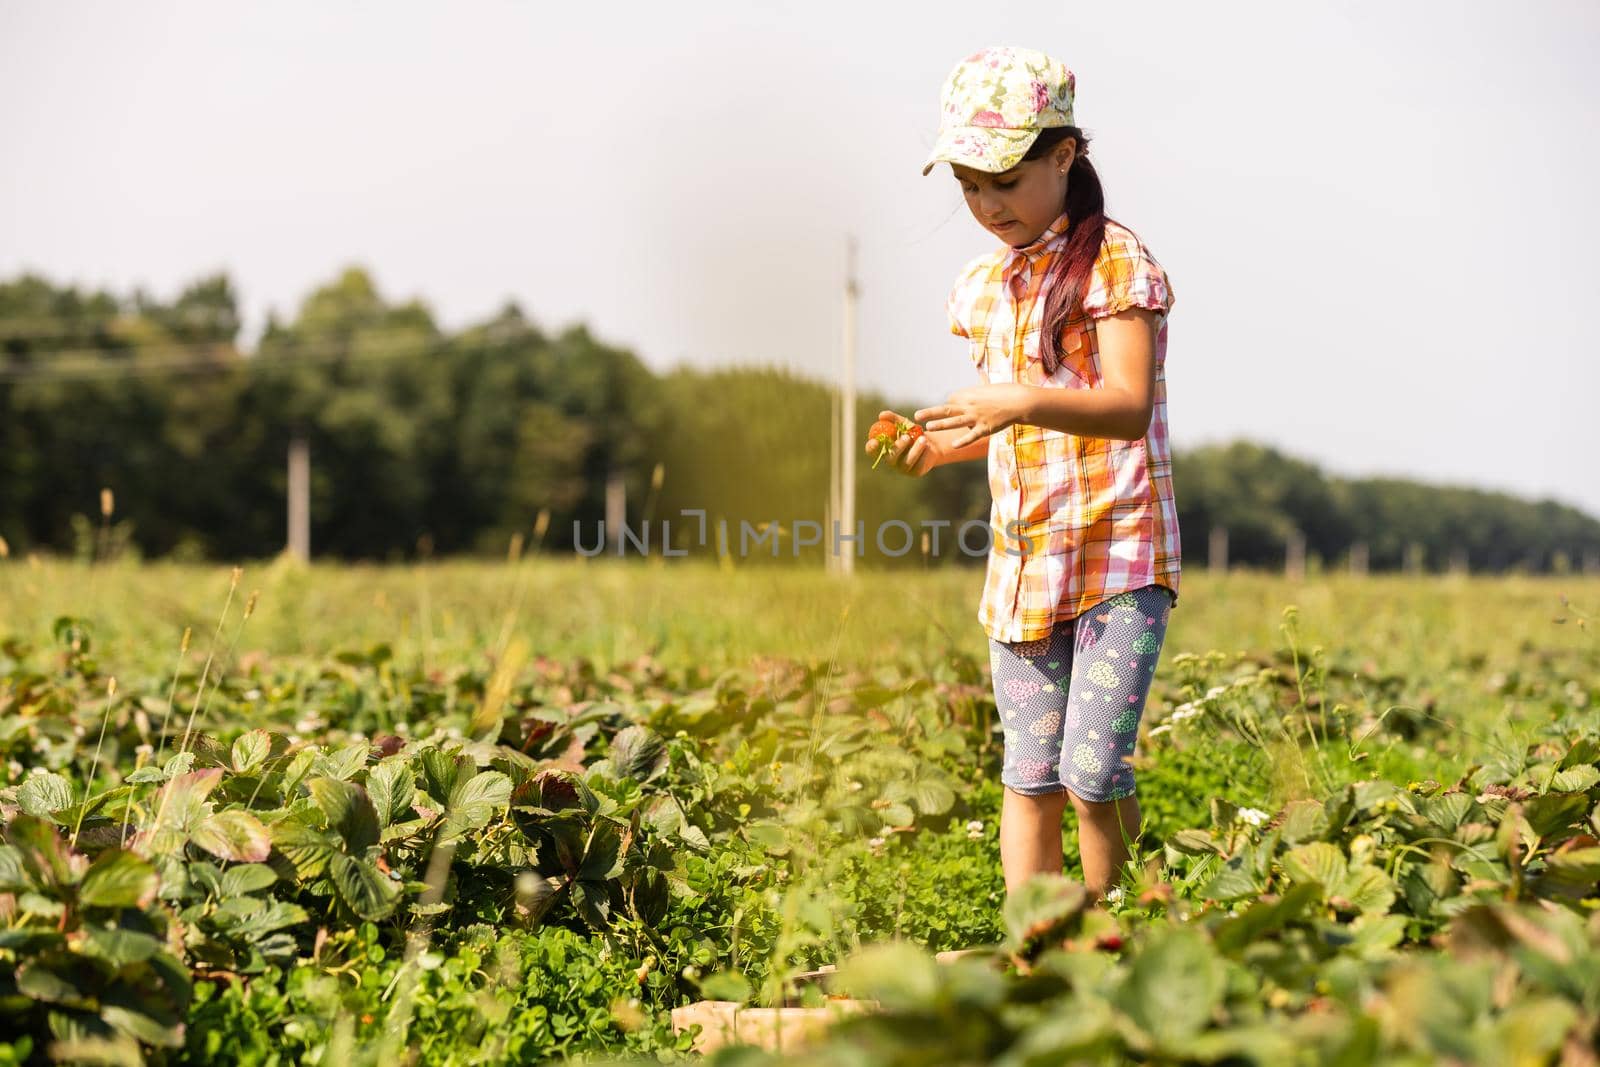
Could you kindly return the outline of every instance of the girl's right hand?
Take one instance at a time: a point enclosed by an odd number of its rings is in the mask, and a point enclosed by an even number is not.
[[[898,471],[913,477],[923,477],[944,461],[945,451],[925,432],[914,439],[906,434],[899,435],[886,458]],[[885,410],[880,412],[878,418],[897,422],[910,421],[892,411]],[[865,446],[865,450],[869,457],[876,455],[880,443],[876,439],[869,439]]]

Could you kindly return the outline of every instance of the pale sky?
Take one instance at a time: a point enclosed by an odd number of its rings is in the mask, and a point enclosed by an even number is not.
[[[0,277],[35,269],[58,282],[146,288],[163,297],[219,267],[231,273],[253,336],[270,308],[284,314],[348,263],[366,265],[390,299],[423,298],[447,329],[487,316],[512,297],[546,330],[584,321],[605,342],[631,348],[651,368],[772,362],[819,378],[837,373],[846,235],[860,241],[859,382],[919,407],[976,381],[962,340],[947,333],[943,298],[961,265],[997,242],[970,217],[947,165],[919,174],[937,129],[941,80],[961,57],[990,43],[1040,48],[1077,74],[1076,121],[1088,130],[1112,215],[1138,232],[1173,282],[1168,361],[1169,424],[1177,447],[1242,436],[1277,446],[1337,474],[1391,474],[1560,499],[1600,516],[1600,355],[1580,327],[1600,277],[1600,211],[1594,198],[1600,7],[1589,0],[1530,3],[1319,2],[1078,4],[659,3],[407,2],[0,2]]]

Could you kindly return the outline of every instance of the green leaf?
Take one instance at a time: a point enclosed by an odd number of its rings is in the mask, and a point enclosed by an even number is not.
[[[1559,766],[1563,770],[1575,767],[1581,764],[1592,764],[1600,760],[1600,739],[1589,737],[1579,739],[1573,743],[1572,747],[1562,759]]]
[[[1589,764],[1582,764],[1558,772],[1551,781],[1552,790],[1567,792],[1585,792],[1600,782],[1600,770]]]
[[[1312,882],[1293,886],[1276,901],[1255,901],[1242,914],[1225,919],[1217,929],[1215,939],[1218,948],[1227,953],[1241,953],[1253,943],[1303,917],[1309,909],[1320,897],[1320,887]]]
[[[151,935],[129,929],[90,927],[84,931],[84,938],[77,948],[79,952],[105,960],[115,967],[120,967],[143,962],[160,950],[161,942]]]
[[[380,830],[377,814],[365,790],[355,784],[335,778],[323,777],[310,780],[307,785],[314,801],[326,816],[329,829],[339,834],[352,852],[360,853],[380,841]]]
[[[931,816],[946,813],[955,803],[955,795],[949,786],[940,781],[924,778],[916,781],[912,788],[912,801],[923,815]]]
[[[326,871],[329,861],[342,842],[336,835],[310,823],[309,819],[316,817],[302,811],[296,811],[273,825],[270,830],[273,843],[294,866],[298,879],[305,880],[318,877]]]
[[[1385,913],[1393,905],[1396,895],[1395,885],[1385,872],[1373,866],[1360,866],[1351,869],[1338,885],[1329,889],[1330,894],[1336,894],[1349,900],[1356,909],[1364,913]]]
[[[1524,816],[1534,833],[1542,838],[1556,831],[1580,824],[1583,817],[1588,812],[1588,800],[1584,794],[1547,793],[1530,799],[1523,807]]]
[[[67,779],[53,772],[33,773],[18,787],[16,795],[18,806],[29,815],[45,817],[72,804],[72,787]]]
[[[1178,831],[1168,840],[1168,844],[1176,851],[1188,855],[1221,854],[1223,849],[1220,843],[1214,840],[1211,834],[1203,830],[1192,828],[1187,828]]]
[[[1283,866],[1294,882],[1316,881],[1320,883],[1328,894],[1335,893],[1347,870],[1347,859],[1337,846],[1327,842],[1313,842],[1294,848],[1283,856]]]
[[[369,742],[362,740],[352,742],[332,752],[324,754],[317,759],[315,769],[319,774],[341,781],[351,778],[366,765],[372,750]]]
[[[595,827],[578,872],[578,879],[599,881],[614,877],[621,870],[620,857],[621,842],[618,833],[609,826],[602,823]]]
[[[70,852],[61,840],[54,826],[46,820],[25,813],[17,815],[6,829],[6,838],[15,849],[17,857],[33,886],[42,890],[59,888],[75,883],[89,864],[81,854]]]
[[[155,868],[144,859],[129,851],[114,849],[102,853],[86,871],[78,893],[79,903],[91,907],[122,908],[126,907],[143,908],[153,901],[160,887],[160,878]]]
[[[410,811],[415,794],[415,778],[410,768],[402,759],[392,759],[380,763],[370,771],[367,782],[367,791],[377,813],[380,824],[385,828],[401,820]]]
[[[602,931],[609,930],[611,904],[608,886],[605,882],[585,881],[572,882],[571,893],[575,908],[592,929]]]
[[[1181,1054],[1184,1043],[1205,1029],[1224,992],[1226,974],[1223,962],[1209,943],[1195,930],[1171,927],[1135,957],[1116,996],[1118,1007],[1164,1048]]]
[[[82,989],[72,980],[47,967],[37,959],[22,964],[17,971],[15,980],[17,991],[33,999],[75,1008],[94,1010],[96,1004],[92,994]]]
[[[1285,805],[1281,830],[1282,840],[1289,844],[1297,844],[1319,838],[1325,835],[1328,829],[1328,819],[1324,806],[1317,800],[1297,800]]]
[[[28,877],[18,850],[10,845],[0,845],[0,893],[10,892],[17,893],[31,888],[32,884]]]
[[[879,814],[885,826],[902,826],[911,825],[915,819],[915,815],[911,807],[904,803],[893,803],[880,810]]]
[[[164,1023],[139,1010],[119,1004],[107,1004],[102,1009],[101,1014],[103,1019],[117,1029],[145,1043],[161,1047],[178,1048],[183,1046],[184,1025],[180,1022]]]
[[[1020,951],[1035,940],[1048,940],[1060,933],[1082,912],[1088,902],[1088,894],[1083,884],[1056,874],[1045,873],[1031,877],[1007,896],[1002,906],[1002,920],[1008,935],[1010,948]]]
[[[1256,895],[1262,890],[1261,881],[1252,868],[1253,857],[1247,849],[1240,853],[1228,858],[1216,875],[1210,880],[1202,891],[1203,899],[1219,901],[1230,901]]]
[[[271,737],[265,730],[255,729],[245,733],[235,740],[231,752],[233,768],[237,773],[248,773],[263,765],[270,753],[271,745]]]
[[[419,762],[422,772],[422,783],[426,792],[441,804],[445,803],[455,790],[458,781],[468,775],[473,765],[469,757],[450,754],[436,748],[425,748],[419,754]]]
[[[237,898],[271,886],[277,881],[277,874],[271,867],[260,863],[247,863],[228,867],[221,875],[220,894],[225,899]]]
[[[943,976],[939,965],[928,950],[919,945],[900,939],[866,946],[853,952],[839,964],[838,977],[841,986],[862,997],[874,999],[891,1011],[923,1012],[936,1001]]]
[[[189,772],[173,778],[161,789],[154,802],[155,822],[151,828],[156,839],[154,845],[161,851],[163,831],[175,832],[186,837],[211,811],[206,799],[220,781],[224,771],[220,767],[205,770]]]
[[[1472,795],[1464,792],[1460,792],[1425,798],[1421,805],[1421,814],[1429,821],[1447,833],[1459,826],[1469,813],[1473,803]]]
[[[341,898],[357,915],[369,920],[383,919],[393,911],[402,893],[401,884],[389,878],[373,864],[335,852],[330,858],[329,869],[330,876]]]
[[[446,821],[441,828],[439,840],[445,842],[456,839],[466,832],[483,828],[496,815],[505,811],[509,803],[512,787],[510,779],[504,773],[484,770],[469,779],[459,780],[448,801]]]
[[[612,740],[608,756],[612,768],[618,776],[632,778],[642,783],[651,781],[666,769],[668,760],[663,739],[653,730],[641,724],[634,724],[621,729]]]
[[[234,862],[259,863],[267,858],[271,849],[271,841],[267,829],[256,816],[245,810],[235,808],[221,811],[210,816],[192,831],[191,839],[195,844],[220,858]]]

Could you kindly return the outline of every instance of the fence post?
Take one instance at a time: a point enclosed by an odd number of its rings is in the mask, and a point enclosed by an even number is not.
[[[1218,526],[1212,528],[1210,532],[1208,569],[1219,574],[1226,573],[1228,564],[1228,533],[1226,527]]]
[[[308,441],[303,437],[296,436],[290,440],[287,461],[287,547],[291,556],[301,561],[308,561],[310,553],[309,508],[310,461]]]
[[[1286,550],[1286,563],[1285,572],[1287,577],[1292,580],[1303,580],[1305,576],[1306,558],[1306,539],[1304,533],[1298,529],[1292,529],[1288,535]]]

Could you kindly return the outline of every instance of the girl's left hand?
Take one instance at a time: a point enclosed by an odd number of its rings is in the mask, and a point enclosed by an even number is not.
[[[994,383],[965,387],[950,394],[945,404],[919,409],[912,418],[924,424],[924,430],[929,431],[963,427],[966,431],[949,444],[949,449],[961,448],[1022,421],[1030,386],[1014,383]]]

